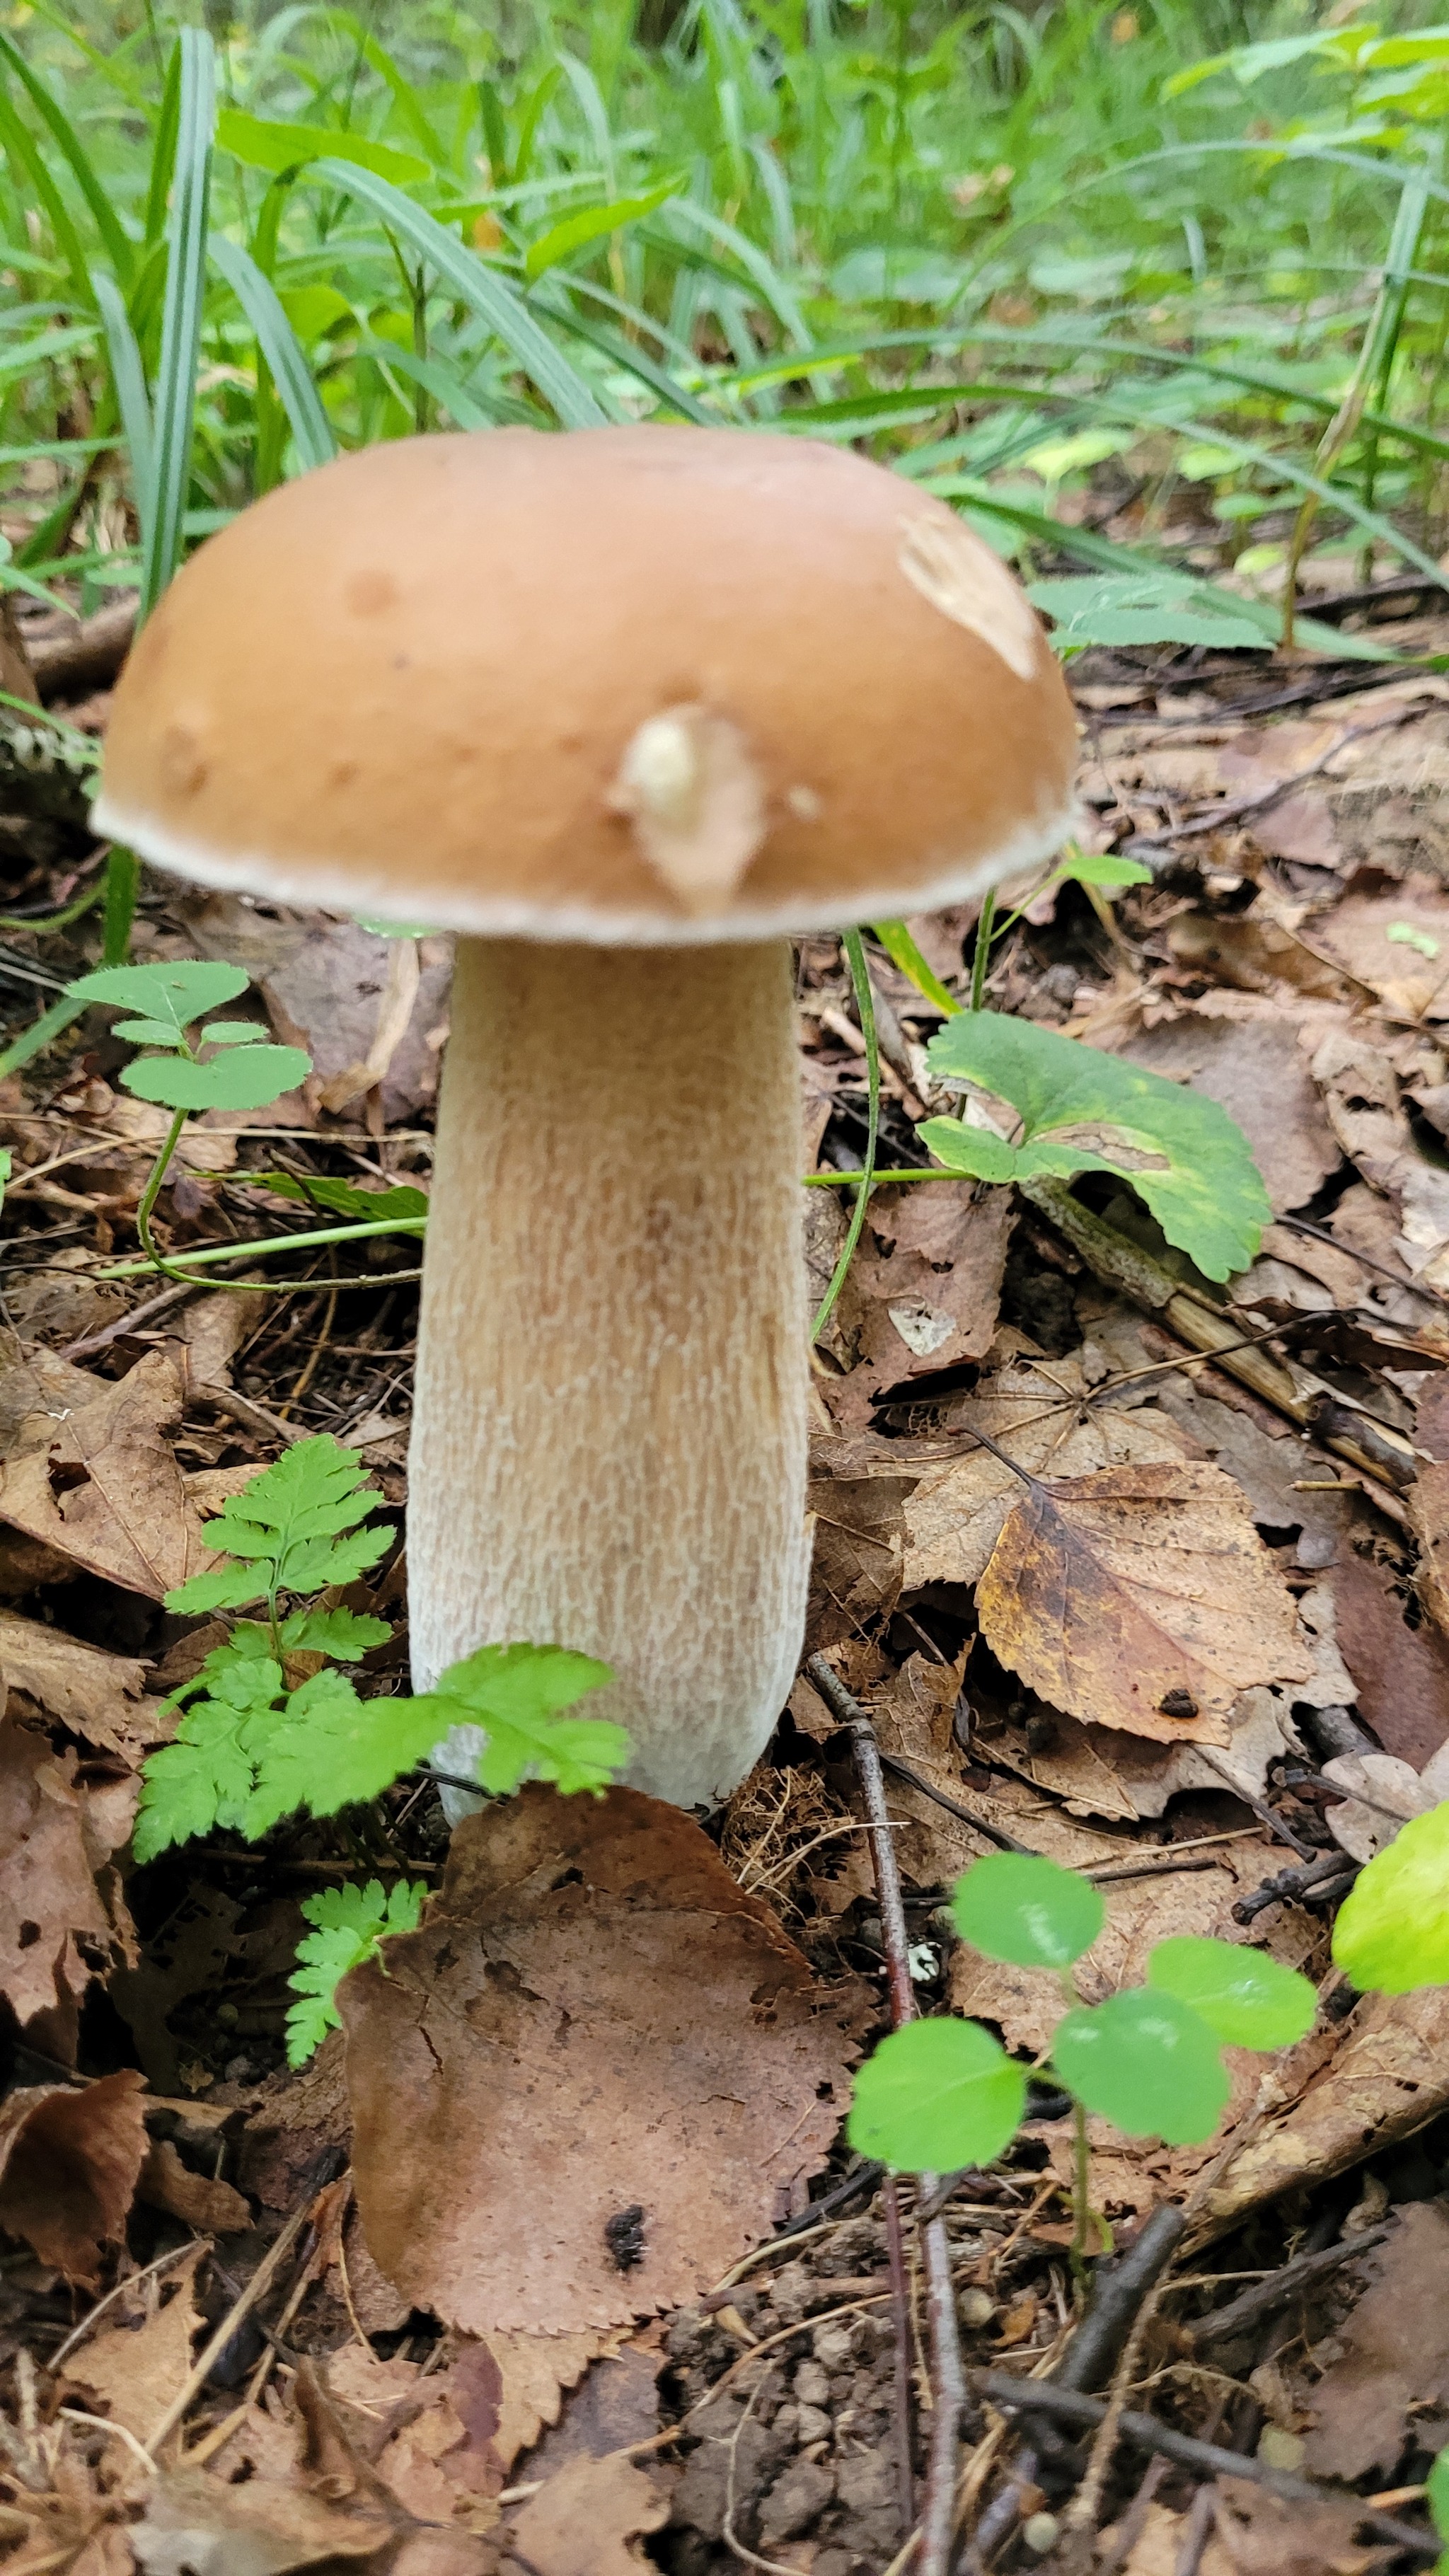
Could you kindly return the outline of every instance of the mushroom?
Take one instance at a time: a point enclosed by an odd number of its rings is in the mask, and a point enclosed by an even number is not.
[[[789,1690],[802,1638],[810,1541],[805,1504],[808,1360],[800,1229],[800,1119],[788,936],[953,903],[1054,852],[1069,822],[1076,731],[1063,681],[1027,599],[994,554],[937,498],[854,454],[787,434],[633,425],[551,434],[516,428],[403,440],[351,455],[276,490],[197,552],[143,630],[116,690],[95,826],[184,877],[281,901],[434,922],[460,933],[427,1240],[409,1476],[409,1613],[415,1687],[487,1641],[555,1642],[602,1657],[616,1677],[589,1705],[630,1729],[632,1784],[684,1806],[718,1801],[759,1757]]]

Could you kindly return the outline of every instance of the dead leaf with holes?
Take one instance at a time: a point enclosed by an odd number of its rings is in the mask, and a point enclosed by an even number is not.
[[[34,2024],[38,2015],[52,2017],[44,2028],[32,2028],[32,2042],[68,2060],[67,2029],[92,1978],[132,1955],[134,1935],[110,1856],[129,1838],[137,1791],[132,1779],[98,1791],[77,1786],[75,1752],[56,1755],[40,1729],[8,1719],[0,1722],[0,1987],[22,2025]]]
[[[181,1422],[182,1384],[173,1362],[158,1353],[149,1353],[118,1382],[90,1380],[90,1398],[58,1416],[39,1412],[24,1419],[0,1472],[0,1519],[109,1581],[155,1600],[211,1563],[201,1536],[201,1522],[174,1454],[173,1441]]]
[[[978,1582],[1022,1490],[1021,1477],[991,1452],[973,1443],[969,1435],[979,1428],[1029,1475],[1069,1477],[1124,1462],[1181,1461],[1184,1445],[1171,1423],[1153,1409],[1126,1410],[1092,1397],[1079,1355],[1050,1362],[1018,1351],[952,1410],[950,1436],[932,1444],[936,1463],[923,1463],[902,1508],[906,1540],[902,1579],[907,1594],[937,1583],[968,1585]]]
[[[105,2247],[120,2241],[146,2151],[143,2109],[144,2077],[127,2068],[78,2089],[54,2086],[12,2091],[0,2109],[0,2230],[19,2237],[70,2280],[90,2287],[96,2279]]]
[[[596,1799],[562,1799],[538,1787],[463,1824],[454,1835],[444,1885],[421,1928],[389,1945],[388,1974],[360,1967],[338,1989],[354,2129],[353,2162],[358,2208],[377,2264],[404,2294],[471,2333],[596,2333],[698,2294],[770,2229],[780,2191],[815,2171],[837,2130],[851,2060],[854,1992],[823,1991],[765,1903],[742,1892],[702,1829],[678,1810],[623,1788]],[[620,2269],[607,2232],[611,2222],[642,2206],[643,2259]]]
[[[62,2380],[87,2392],[85,2402],[144,2442],[167,2413],[190,2377],[193,2339],[202,2322],[193,2301],[195,2274],[206,2248],[198,2243],[161,2279],[154,2278],[124,2293],[105,2326],[87,2339],[61,2367]]]
[[[1095,1474],[1034,1485],[1011,1512],[977,1589],[981,1628],[995,1655],[1046,1701],[1080,1720],[1173,1743],[1229,1744],[1229,1712],[1242,1691],[1309,1675],[1313,1667],[1290,1594],[1253,1524],[1247,1500],[1233,1478],[1208,1463],[1179,1461],[1102,1468]]]

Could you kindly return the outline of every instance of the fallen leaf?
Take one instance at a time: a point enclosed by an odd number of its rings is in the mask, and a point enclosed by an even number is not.
[[[1362,2258],[1368,2283],[1335,2333],[1342,2354],[1304,2395],[1311,2417],[1305,2461],[1312,2471],[1351,2481],[1380,2467],[1391,2472],[1400,2454],[1407,2422],[1426,2451],[1437,2451],[1449,2430],[1449,2212],[1432,2200],[1403,2206],[1392,2236]]]
[[[0,2108],[0,2229],[24,2239],[41,2259],[81,2285],[93,2285],[105,2247],[120,2240],[146,2150],[143,2108],[144,2078],[127,2068],[80,2089],[41,2087],[13,2091]]]
[[[857,1635],[890,1613],[900,1596],[905,1542],[904,1504],[916,1487],[919,1471],[912,1463],[912,1445],[861,1432],[817,1437],[811,1444],[807,1507],[813,1521],[813,1550],[805,1650],[811,1653]]]
[[[1405,1498],[1410,1527],[1420,1547],[1420,1560],[1416,1577],[1418,1593],[1441,1635],[1449,1636],[1449,1464],[1420,1462],[1417,1477]],[[0,1628],[0,1655],[3,1655],[3,1628]]]
[[[118,1382],[92,1380],[90,1400],[60,1420],[37,1414],[21,1425],[18,1444],[0,1470],[0,1518],[112,1582],[156,1600],[211,1562],[202,1542],[200,1519],[188,1496],[171,1444],[181,1420],[182,1388],[174,1364],[160,1353],[148,1353]]]
[[[580,2458],[557,2472],[517,2514],[512,2535],[515,2551],[533,2576],[630,2576],[649,2563],[643,2552],[628,2545],[636,2538],[659,2528],[669,2516],[669,2499],[642,2469],[621,2458],[598,2460]]]
[[[1419,1770],[1449,1737],[1449,1638],[1432,1622],[1410,1625],[1408,1589],[1374,1555],[1347,1548],[1329,1576],[1335,1605],[1338,1644],[1355,1685],[1353,1697],[1383,1748]]]
[[[68,1635],[64,1630],[0,1610],[0,1685],[23,1695],[47,1715],[102,1750],[139,1754],[144,1747],[159,1740],[166,1729],[155,1718],[160,1702],[146,1699],[146,1665],[138,1658],[113,1654]]]
[[[234,1928],[243,1908],[222,1890],[201,1885],[189,1894],[160,1933],[150,1941],[138,1964],[122,1968],[111,1978],[110,1998],[131,2031],[144,2072],[157,2093],[174,2094],[181,2088],[180,2051],[166,2017],[177,2004],[213,1985],[231,1954]]]
[[[307,1049],[314,1065],[306,1087],[327,1107],[342,1112],[375,1082],[380,1082],[384,1119],[392,1123],[410,1116],[436,1097],[442,1040],[446,1030],[452,963],[452,939],[437,933],[416,941],[378,937],[355,921],[307,914],[289,954],[266,971],[260,987],[279,1039]]]
[[[1251,1014],[1218,1012],[1213,995],[1177,1019],[1132,1037],[1122,1051],[1129,1059],[1165,1076],[1183,1081],[1223,1107],[1245,1132],[1276,1214],[1305,1206],[1340,1164],[1341,1150],[1325,1115],[1292,1019],[1274,1004],[1254,1004]]]
[[[938,1465],[923,1465],[903,1508],[906,1537],[903,1585],[911,1593],[937,1583],[968,1585],[978,1582],[1022,1489],[1021,1478],[986,1449],[972,1446],[968,1435],[977,1428],[992,1438],[1029,1475],[1071,1476],[1126,1462],[1181,1461],[1183,1444],[1170,1423],[1151,1410],[1129,1411],[1093,1401],[1078,1356],[1050,1363],[1018,1354],[982,1383],[970,1398],[953,1408],[951,1448]]]
[[[110,1855],[129,1838],[136,1783],[121,1784],[118,1796],[91,1793],[75,1785],[76,1754],[55,1755],[44,1732],[7,1718],[0,1722],[0,1986],[22,2025],[42,2013],[73,2014],[92,1977],[128,1954],[131,1928],[119,1887],[108,1867]]]
[[[199,2174],[185,2164],[170,2139],[151,2145],[137,2185],[137,2197],[146,2205],[177,2217],[200,2234],[223,2236],[242,2232],[252,2225],[252,2213],[247,2199],[223,2178]]]
[[[89,2338],[62,2367],[61,2378],[86,2389],[92,2399],[111,2419],[144,2441],[166,2414],[187,2381],[191,2368],[193,2339],[201,2323],[192,2298],[196,2270],[205,2249],[198,2244],[159,2281],[152,2280],[126,2298],[114,2315],[134,2311],[128,2322],[110,2324]]]
[[[828,2003],[765,1904],[744,1894],[693,1819],[631,1790],[569,1801],[537,1787],[464,1823],[453,1836],[444,1888],[422,1928],[389,1944],[387,1975],[365,1965],[340,1985],[358,2206],[375,2259],[402,2291],[467,2331],[589,2332],[680,2301],[708,2286],[771,2226],[778,2190],[811,2173],[835,2134],[852,2047],[843,2034],[848,2008],[837,1989]],[[642,2203],[643,2259],[621,2271],[605,2234],[609,2220]]]
[[[1449,1018],[1449,894],[1436,878],[1418,873],[1380,894],[1349,892],[1314,924],[1313,944],[1370,987],[1389,1008],[1407,1018],[1434,1021]]]
[[[1253,1526],[1245,1498],[1233,1479],[1209,1463],[1161,1463],[1115,1468],[1034,1488],[1012,1511],[978,1587],[976,1607],[992,1651],[1046,1701],[1083,1720],[1172,1742],[1228,1743],[1231,1704],[1249,1687],[1308,1675],[1311,1667],[1289,1594]],[[1171,1694],[1182,1693],[1196,1712],[1179,1718],[1163,1712]]]
[[[854,1265],[854,1284],[864,1309],[859,1334],[859,1358],[880,1388],[985,1357],[994,1338],[1012,1218],[1011,1193],[979,1189],[971,1182],[937,1182],[925,1187],[884,1188],[871,1199],[865,1244]]]
[[[550,2478],[575,2458],[601,2459],[653,2439],[660,2429],[660,2375],[664,2355],[652,2347],[660,2329],[647,2330],[649,2347],[632,2342],[591,2362],[580,2381],[562,2402],[558,2423],[545,2432],[526,2465],[530,2477]]]
[[[1188,2516],[1151,2501],[1147,2507],[1146,2516],[1128,2555],[1121,2562],[1121,2576],[1175,2576],[1182,2559]],[[1234,2566],[1219,2541],[1211,2534],[1197,2562],[1198,2576],[1235,2576]],[[1104,2553],[1119,2533],[1115,2524],[1101,2535]]]
[[[1361,2508],[1353,2497],[1325,2496],[1321,2501],[1285,2500],[1246,2478],[1220,2480],[1217,2525],[1223,2563],[1237,2576],[1361,2576],[1361,2571],[1384,2564],[1384,2548],[1359,2546],[1353,2537],[1361,2519]],[[1334,2475],[1350,2474],[1335,2462]],[[1202,2569],[1210,2564],[1205,2553]]]
[[[289,2571],[375,2556],[394,2535],[385,2519],[342,2513],[332,2504],[294,2484],[257,2477],[229,2485],[203,2473],[181,2471],[155,2480],[148,2491],[145,2515],[128,2533],[136,2559],[145,2576],[289,2576]]]

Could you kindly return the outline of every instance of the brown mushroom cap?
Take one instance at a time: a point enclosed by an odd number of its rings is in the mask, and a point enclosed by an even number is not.
[[[278,489],[198,552],[145,627],[116,690],[97,828],[198,881],[490,934],[651,944],[760,937],[948,903],[1052,852],[1070,823],[1075,732],[1067,691],[1036,618],[1010,573],[940,500],[853,454],[789,435],[646,425],[547,435],[521,428],[397,441],[354,454]]]

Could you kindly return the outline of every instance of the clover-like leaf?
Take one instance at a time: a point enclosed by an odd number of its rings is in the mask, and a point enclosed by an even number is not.
[[[259,1044],[227,1049],[223,1055],[205,1063],[170,1054],[142,1056],[124,1069],[119,1079],[135,1095],[176,1110],[249,1109],[267,1107],[311,1072],[311,1059],[303,1050],[287,1046]]]
[[[66,988],[67,997],[85,1002],[108,1003],[137,1014],[166,1032],[156,1043],[178,1044],[190,1023],[240,996],[249,986],[246,970],[216,961],[184,960],[164,964],[103,967],[71,981]]]
[[[975,1861],[956,1885],[950,1909],[960,1937],[985,1956],[1012,1964],[1063,1970],[1081,1955],[1101,1933],[1106,1919],[1105,1901],[1090,1881],[1044,1857],[999,1853]]]
[[[1027,2073],[979,2023],[946,2016],[910,2022],[887,2036],[857,2072],[847,2130],[853,2149],[904,2171],[945,2172],[990,2162],[1005,2148],[1021,2123],[1026,2101]]]
[[[1339,1911],[1332,1944],[1334,1962],[1359,1990],[1401,1994],[1426,1986],[1449,1984],[1449,1802],[1405,1822],[1389,1846],[1366,1865]]]
[[[1166,1938],[1155,1945],[1147,1965],[1148,1987],[1173,1995],[1193,2009],[1223,2043],[1269,2051],[1297,2043],[1313,2025],[1318,2001],[1310,1980],[1260,1951],[1206,1937],[1183,1935]]]
[[[984,1011],[959,1013],[936,1034],[926,1051],[929,1070],[936,1080],[964,1080],[1014,1109],[1023,1130],[1015,1143],[957,1119],[932,1117],[917,1132],[944,1166],[993,1181],[1094,1170],[1115,1172],[1143,1197],[1170,1242],[1186,1252],[1207,1276],[1219,1280],[1251,1263],[1272,1210],[1245,1137],[1227,1113],[1206,1096],[1035,1023]]]
[[[1214,2032],[1198,2014],[1171,1994],[1146,1987],[1120,1993],[1097,2007],[1073,2009],[1059,2023],[1052,2046],[1053,2067],[1064,2085],[1091,2111],[1109,2119],[1130,2136],[1158,2136],[1170,2144],[1201,2143],[1213,2134],[1229,2096],[1230,2082]]]

